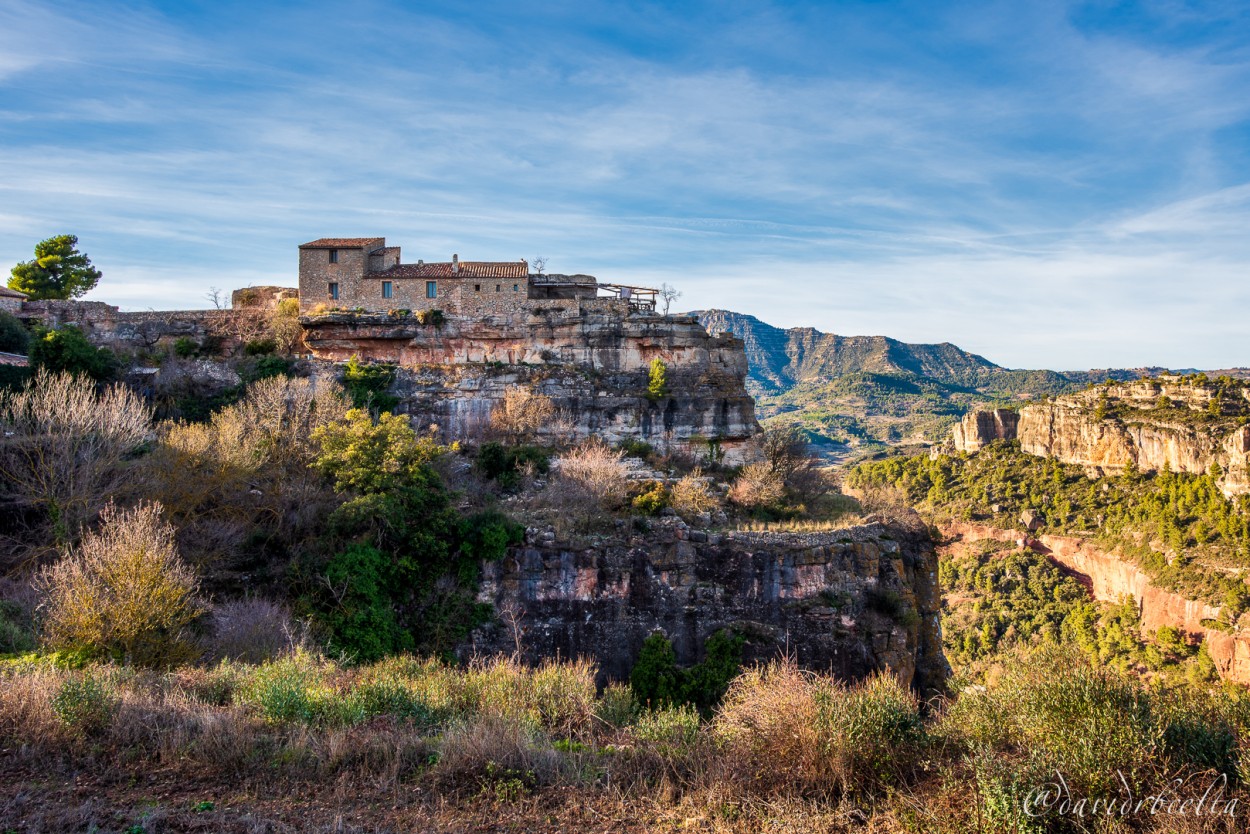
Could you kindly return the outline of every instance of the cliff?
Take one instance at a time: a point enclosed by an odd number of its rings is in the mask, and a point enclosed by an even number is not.
[[[728,463],[743,462],[746,444],[759,430],[752,399],[744,388],[747,365],[741,341],[729,335],[711,337],[694,318],[620,314],[591,307],[578,316],[539,308],[521,315],[448,319],[439,325],[423,325],[413,316],[334,314],[303,318],[306,345],[320,359],[342,361],[352,357],[397,363],[400,367],[392,392],[401,399],[398,410],[447,428],[452,436],[472,438],[488,425],[492,411],[510,388],[523,385],[551,398],[561,417],[540,430],[539,436],[566,441],[571,437],[599,437],[611,443],[639,439],[662,449],[721,454]],[[667,396],[648,396],[649,371],[655,358],[664,362]]]
[[[942,536],[967,544],[983,540],[1012,541],[1032,549],[1082,577],[1096,600],[1115,603],[1128,596],[1137,604],[1143,629],[1153,632],[1165,625],[1176,627],[1203,641],[1222,678],[1250,685],[1250,636],[1237,630],[1232,633],[1209,627],[1202,622],[1216,620],[1220,613],[1218,608],[1154,586],[1147,575],[1132,563],[1081,538],[1069,536],[1030,534],[967,522],[950,522],[941,527]]]
[[[994,439],[1019,440],[1023,452],[1087,467],[1091,475],[1119,473],[1131,465],[1144,472],[1165,469],[1201,475],[1217,464],[1223,473],[1222,488],[1227,495],[1250,492],[1250,389],[1235,381],[1212,383],[1169,378],[1109,385],[1021,407],[1014,429],[1000,411],[970,413],[952,436],[956,450],[972,452]]]
[[[921,693],[937,692],[949,671],[941,647],[936,553],[927,536],[877,524],[812,534],[738,532],[721,534],[692,530],[679,521],[669,521],[642,536],[612,540],[578,550],[559,544],[550,531],[530,530],[524,547],[514,549],[502,562],[487,565],[479,599],[505,614],[503,621],[477,631],[465,652],[513,651],[518,637],[528,658],[594,656],[605,678],[626,679],[645,637],[660,629],[671,639],[679,664],[698,661],[706,637],[728,626],[747,636],[746,663],[788,653],[804,666],[854,680],[881,669],[890,670]]]
[[[1008,440],[1016,438],[1019,419],[1019,413],[1008,409],[969,412],[952,430],[952,439],[956,451],[972,453],[997,440]]]

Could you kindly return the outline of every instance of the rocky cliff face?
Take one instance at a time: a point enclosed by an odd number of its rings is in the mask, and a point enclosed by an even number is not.
[[[574,549],[555,542],[553,533],[531,529],[525,546],[515,549],[501,562],[488,565],[479,598],[504,614],[503,620],[477,632],[465,652],[513,651],[518,640],[529,658],[593,656],[607,679],[626,679],[644,639],[657,629],[669,636],[680,664],[699,661],[705,638],[729,626],[747,635],[746,661],[764,660],[787,652],[803,665],[853,680],[886,668],[924,694],[938,690],[949,671],[941,649],[936,554],[928,537],[877,524],[813,534],[700,532],[672,519],[645,535]]]
[[[966,522],[952,522],[942,527],[942,535],[969,543],[983,540],[1012,541],[1032,549],[1084,578],[1094,599],[1115,603],[1127,596],[1137,604],[1143,628],[1152,632],[1165,625],[1176,627],[1203,640],[1223,679],[1250,685],[1250,636],[1239,631],[1232,633],[1208,627],[1202,622],[1216,620],[1219,615],[1219,608],[1153,586],[1147,574],[1114,552],[1107,552],[1083,539],[1069,536],[1043,535],[1035,537],[1030,534]]]
[[[955,425],[952,430],[952,438],[956,451],[972,453],[979,450],[989,443],[994,441],[1015,439],[1020,416],[1018,412],[1006,409],[993,409],[995,410],[969,412],[960,423]]]
[[[590,311],[568,316],[561,311],[479,319],[451,319],[438,326],[420,324],[415,318],[378,315],[329,315],[304,319],[306,345],[320,358],[341,361],[353,357],[399,363],[401,367],[393,392],[401,398],[400,410],[447,429],[452,437],[473,437],[489,425],[490,415],[511,387],[524,386],[550,397],[560,414],[539,435],[564,441],[572,437],[599,437],[607,441],[642,440],[660,448],[723,456],[730,464],[743,461],[747,443],[759,430],[752,399],[745,390],[746,360],[741,341],[729,335],[711,337],[694,318],[615,314]],[[665,363],[667,396],[648,397],[648,374],[655,358]]]
[[[997,412],[971,412],[952,435],[956,450],[974,451],[993,439],[1018,439],[1024,452],[1086,467],[1091,475],[1119,473],[1131,465],[1146,472],[1169,468],[1173,471],[1201,474],[1218,465],[1223,472],[1222,487],[1227,495],[1250,492],[1250,425],[1243,424],[1250,413],[1247,400],[1250,390],[1236,384],[1226,391],[1199,383],[1144,380],[1138,382],[1106,386],[1021,407],[1015,428]]]

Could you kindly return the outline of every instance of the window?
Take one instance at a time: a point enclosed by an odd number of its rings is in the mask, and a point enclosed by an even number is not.
[[[512,288],[514,292],[519,291],[519,285],[514,283],[513,288]]]
[[[336,281],[328,284],[329,296],[332,300],[339,300],[339,285]]]
[[[437,297],[437,283],[434,281],[427,281],[426,286],[426,297],[432,299]]]
[[[382,297],[385,299],[391,299],[393,294],[393,286],[391,281],[382,281]]]
[[[502,285],[498,284],[496,286],[496,292],[502,291],[501,290],[501,286]]]
[[[479,284],[474,284],[476,293],[481,291],[481,285]]]
[[[338,254],[339,256],[338,250],[332,249],[328,251],[328,262],[331,264],[337,264],[339,261]]]

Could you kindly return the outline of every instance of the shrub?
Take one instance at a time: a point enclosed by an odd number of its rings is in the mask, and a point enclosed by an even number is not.
[[[709,637],[704,644],[705,660],[686,668],[678,668],[670,641],[664,634],[657,632],[649,636],[644,642],[630,678],[630,686],[639,701],[653,707],[678,704],[691,705],[708,714],[724,695],[731,681],[740,670],[742,648],[745,642],[743,637],[727,629],[721,629]]]
[[[578,484],[603,506],[616,506],[623,500],[626,494],[628,469],[623,462],[624,453],[612,449],[600,440],[593,439],[558,458],[558,469],[560,477]]]
[[[655,451],[653,446],[647,442],[635,439],[627,439],[618,444],[617,448],[629,457],[634,457],[645,460],[651,457]]]
[[[262,663],[292,652],[301,644],[300,629],[294,622],[287,608],[280,603],[260,598],[226,601],[212,607],[210,618],[212,631],[202,644],[209,658],[249,663]]]
[[[0,655],[29,652],[36,647],[35,635],[27,613],[17,604],[8,600],[0,600]]]
[[[614,681],[606,686],[595,707],[595,716],[609,726],[615,728],[630,726],[640,715],[641,707],[631,687]]]
[[[261,356],[248,368],[244,369],[241,374],[245,382],[251,383],[261,380],[290,374],[293,363],[285,357],[271,354]]]
[[[433,309],[418,311],[415,315],[419,323],[425,326],[441,327],[445,322],[445,316],[442,310]]]
[[[201,615],[197,579],[178,555],[172,527],[162,521],[160,504],[142,504],[128,512],[109,505],[102,514],[100,528],[85,535],[79,546],[40,573],[37,583],[46,598],[41,626],[45,643],[56,649],[85,649],[138,665],[167,666],[190,657],[194,652],[188,638],[188,627]]]
[[[262,337],[248,340],[244,345],[244,353],[248,356],[260,356],[273,354],[277,350],[278,344],[276,339],[272,337]]]
[[[476,459],[476,466],[485,478],[495,480],[505,489],[515,488],[525,474],[538,475],[548,473],[550,465],[550,456],[539,447],[527,445],[507,447],[500,443],[491,441],[483,444],[479,449]]]
[[[23,354],[27,352],[30,340],[30,333],[17,317],[6,311],[0,310],[0,352]]]
[[[680,516],[688,520],[705,513],[710,513],[719,507],[719,501],[710,489],[708,481],[698,468],[682,477],[671,487],[670,494],[671,505]]]
[[[490,420],[493,428],[513,443],[519,443],[535,436],[540,430],[551,422],[556,412],[554,404],[549,397],[526,388],[514,387],[508,389],[502,401],[492,410]]]
[[[176,339],[173,346],[175,354],[182,358],[189,358],[194,356],[199,352],[200,348],[199,344],[194,340],[189,337],[184,336]]]
[[[119,364],[114,354],[107,349],[94,347],[78,327],[67,325],[55,330],[37,328],[29,347],[29,358],[32,366],[54,373],[62,372],[77,375],[85,375],[97,380],[106,380],[114,374]]]
[[[657,515],[671,503],[671,495],[669,490],[662,482],[654,481],[648,483],[642,492],[633,498],[632,505],[634,509],[646,515],[652,516]]]
[[[712,729],[725,748],[723,760],[734,778],[753,790],[772,795],[793,790],[816,796],[872,794],[902,782],[918,764],[927,739],[915,697],[890,674],[880,674],[853,686],[801,670],[787,659],[745,672],[732,682]]]
[[[361,364],[356,356],[352,356],[344,367],[344,386],[357,408],[368,408],[380,412],[392,411],[400,400],[387,392],[396,378],[396,365],[382,363]]]
[[[780,504],[784,494],[784,483],[781,476],[767,462],[755,462],[744,467],[730,489],[729,498],[732,502],[744,508],[753,510],[776,507]]]
[[[509,546],[521,544],[524,540],[525,530],[523,526],[497,510],[487,510],[464,518],[460,523],[461,549],[464,554],[472,559],[494,561],[502,559]]]
[[[301,654],[253,668],[235,691],[235,703],[253,708],[267,721],[312,723],[325,713],[325,703],[333,699],[333,693],[325,683],[324,672],[309,655]]]
[[[115,696],[88,671],[64,679],[52,699],[50,705],[53,713],[63,724],[77,732],[90,735],[98,733],[107,728],[117,711],[119,704]]]

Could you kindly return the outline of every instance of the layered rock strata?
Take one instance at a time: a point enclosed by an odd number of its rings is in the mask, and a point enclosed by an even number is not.
[[[664,451],[688,451],[736,463],[745,461],[747,442],[759,432],[753,401],[745,390],[746,360],[741,341],[729,335],[711,337],[694,318],[621,314],[589,307],[576,316],[537,308],[526,315],[448,320],[437,326],[423,325],[411,316],[333,314],[304,318],[305,342],[318,358],[340,361],[353,357],[398,363],[400,370],[393,391],[400,399],[400,410],[445,428],[451,436],[471,439],[484,433],[492,414],[510,389],[520,386],[550,397],[558,415],[538,431],[541,440],[599,437],[611,443],[640,439]],[[657,358],[664,364],[664,389],[657,393],[650,384],[651,366]]]
[[[488,565],[479,597],[505,616],[474,634],[464,652],[512,652],[519,642],[527,658],[590,656],[597,661],[604,679],[626,679],[644,639],[657,630],[669,636],[680,664],[700,661],[705,639],[724,627],[746,635],[745,660],[749,663],[788,654],[803,666],[853,680],[885,668],[924,695],[938,690],[949,671],[941,648],[936,552],[927,536],[877,524],[812,534],[701,532],[671,520],[645,535],[574,548],[554,541],[554,533],[530,530],[525,546],[513,549],[503,561]]]

